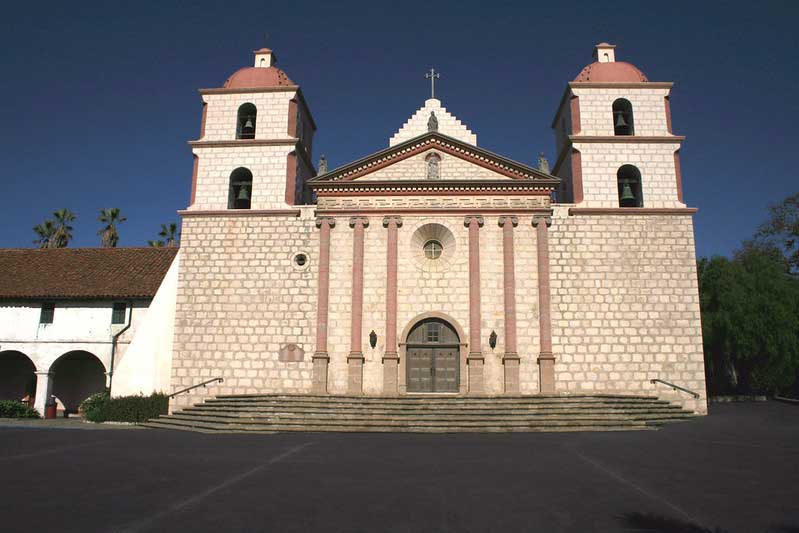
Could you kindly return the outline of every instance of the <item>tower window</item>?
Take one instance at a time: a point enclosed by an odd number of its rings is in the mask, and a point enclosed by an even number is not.
[[[440,179],[440,165],[441,159],[438,154],[433,153],[428,155],[425,159],[426,165],[426,179]]]
[[[643,202],[641,180],[641,173],[634,165],[623,165],[617,172],[617,177],[619,200],[619,207],[643,207]]]
[[[614,101],[612,105],[614,130],[614,135],[634,135],[634,122],[632,104],[626,99],[621,98]]]
[[[250,103],[245,103],[238,108],[236,138],[239,139],[253,139],[255,138],[257,111],[256,106]]]
[[[126,303],[122,302],[116,302],[113,304],[112,317],[112,324],[124,324],[126,316]]]
[[[229,195],[228,204],[228,209],[250,209],[251,205],[252,185],[252,173],[244,167],[240,167],[233,171],[230,177]]]

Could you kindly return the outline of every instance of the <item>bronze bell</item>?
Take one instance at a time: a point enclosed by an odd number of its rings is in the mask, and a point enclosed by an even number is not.
[[[254,130],[254,125],[252,119],[253,118],[248,117],[243,127],[243,130],[250,131]]]
[[[247,186],[241,186],[238,193],[237,198],[238,201],[249,201],[250,199],[249,191]]]
[[[625,182],[623,185],[622,192],[620,199],[620,203],[624,206],[630,203],[635,204],[636,200],[629,183]]]
[[[622,113],[617,114],[617,120],[615,126],[617,128],[624,128],[628,126],[626,122]]]

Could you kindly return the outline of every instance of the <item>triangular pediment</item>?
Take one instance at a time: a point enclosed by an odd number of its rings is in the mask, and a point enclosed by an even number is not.
[[[427,159],[432,154],[436,154],[440,159],[438,179],[442,181],[495,181],[518,180],[534,181],[543,187],[556,187],[559,182],[558,178],[521,163],[503,157],[486,150],[436,132],[429,132],[313,178],[310,182],[311,187],[316,182],[378,181],[382,182],[401,181],[427,181]]]

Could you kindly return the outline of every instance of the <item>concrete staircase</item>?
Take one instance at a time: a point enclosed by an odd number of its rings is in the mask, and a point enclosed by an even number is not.
[[[692,418],[694,414],[655,397],[618,395],[597,395],[489,397],[434,396],[373,397],[286,395],[227,395],[209,399],[202,403],[142,424],[147,427],[209,432],[248,432],[263,433],[286,432],[337,432],[482,433],[577,431],[610,431],[654,429],[663,424]]]

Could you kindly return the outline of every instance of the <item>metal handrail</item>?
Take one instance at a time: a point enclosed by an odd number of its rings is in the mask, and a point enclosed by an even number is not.
[[[691,395],[696,399],[700,398],[700,394],[693,391],[674,384],[660,379],[651,379],[650,384],[661,383],[670,387],[675,390],[679,390],[687,393]]]
[[[218,378],[214,378],[206,381],[186,388],[176,392],[168,396],[168,398],[172,398],[178,395],[200,387],[206,387],[208,384],[216,382],[221,383],[225,380],[219,376]]]

